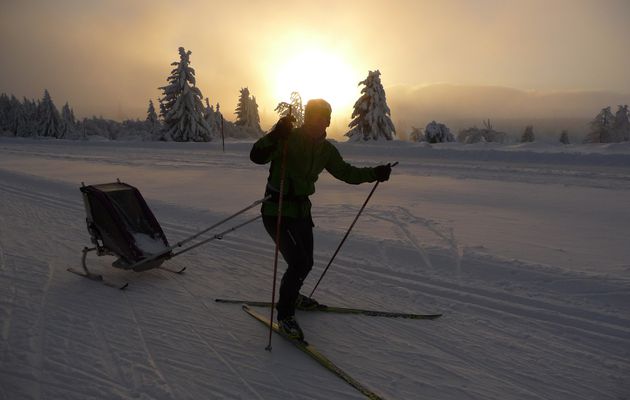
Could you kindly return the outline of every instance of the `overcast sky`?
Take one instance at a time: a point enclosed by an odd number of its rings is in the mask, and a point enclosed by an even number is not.
[[[393,102],[406,106],[392,109],[393,120],[405,118],[417,108],[411,103],[426,87],[477,89],[490,88],[489,95],[499,95],[496,86],[514,89],[528,95],[599,92],[591,107],[600,107],[602,93],[614,92],[612,99],[630,100],[630,0],[483,0],[299,1],[284,2],[264,1],[98,1],[85,0],[23,1],[0,0],[0,92],[12,93],[19,97],[40,98],[46,87],[59,107],[68,100],[79,116],[101,115],[116,119],[144,117],[149,99],[156,101],[171,69],[170,63],[178,59],[178,46],[192,51],[191,62],[197,73],[197,85],[212,104],[220,101],[225,118],[232,119],[240,88],[247,86],[258,101],[265,129],[275,120],[274,105],[289,98],[291,86],[312,85],[303,89],[314,96],[326,97],[335,107],[338,128],[350,119],[349,108],[359,95],[358,84],[370,70],[379,69],[386,89],[392,87]],[[327,75],[334,85],[324,85]],[[468,115],[477,106],[469,103]],[[448,108],[449,96],[442,103]],[[572,112],[557,108],[569,116]]]

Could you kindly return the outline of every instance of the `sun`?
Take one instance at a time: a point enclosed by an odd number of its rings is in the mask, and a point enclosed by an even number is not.
[[[311,49],[296,53],[276,69],[275,98],[279,101],[288,101],[291,93],[295,91],[300,92],[304,105],[309,99],[322,98],[329,102],[333,109],[333,114],[351,107],[359,96],[357,74],[349,64],[336,54],[316,49]]]

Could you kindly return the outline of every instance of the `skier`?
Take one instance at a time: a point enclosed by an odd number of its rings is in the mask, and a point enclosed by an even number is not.
[[[276,238],[276,227],[278,215],[283,149],[286,142],[286,164],[281,216],[280,241],[280,251],[288,266],[282,278],[276,310],[279,328],[291,337],[303,340],[304,336],[294,316],[295,308],[308,309],[316,308],[318,304],[315,300],[298,293],[313,264],[313,225],[309,196],[315,192],[315,183],[320,173],[325,169],[336,178],[350,184],[357,184],[377,181],[382,182],[388,180],[391,172],[391,165],[381,165],[371,168],[360,168],[352,166],[344,161],[335,146],[326,139],[326,129],[329,125],[332,110],[329,103],[321,99],[315,99],[308,102],[305,108],[304,123],[302,127],[293,128],[294,119],[291,115],[280,118],[273,129],[254,144],[250,153],[250,159],[257,164],[271,163],[265,192],[265,196],[272,195],[271,199],[263,203],[261,210],[264,227],[275,242]]]

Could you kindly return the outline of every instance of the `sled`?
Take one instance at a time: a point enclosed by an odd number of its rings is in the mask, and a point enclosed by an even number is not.
[[[82,272],[68,267],[70,272],[123,289],[128,285],[112,285],[105,281],[101,275],[91,272],[87,266],[87,253],[95,251],[97,256],[113,256],[117,258],[111,265],[116,268],[138,272],[157,268],[181,274],[185,269],[174,270],[161,266],[165,261],[215,239],[220,239],[226,234],[256,220],[261,216],[256,217],[174,253],[175,248],[180,247],[268,199],[268,197],[258,200],[249,206],[213,225],[171,246],[168,241],[160,225],[138,189],[118,179],[116,182],[93,185],[82,184],[80,188],[86,213],[86,223],[92,246],[82,249]]]

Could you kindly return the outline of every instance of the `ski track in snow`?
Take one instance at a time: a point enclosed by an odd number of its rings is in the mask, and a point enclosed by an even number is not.
[[[166,263],[171,267],[188,267],[182,276],[159,270],[136,273],[108,268],[109,257],[88,257],[88,266],[112,279],[131,282],[124,293],[64,272],[67,266],[79,267],[81,247],[89,242],[78,188],[24,176],[24,185],[13,179],[0,180],[0,370],[0,399],[86,398],[157,399],[204,398],[361,399],[359,394],[274,334],[272,353],[264,352],[267,330],[235,306],[215,304],[214,297],[267,299],[273,249],[263,229],[255,224]],[[379,240],[356,231],[338,256],[316,297],[330,304],[404,311],[442,311],[445,315],[434,322],[310,313],[298,313],[310,342],[357,379],[389,399],[437,398],[442,399],[625,399],[630,391],[627,379],[630,369],[630,316],[627,311],[630,283],[624,280],[581,274],[499,258],[461,245],[451,227],[416,215],[403,205],[389,211],[369,206],[364,217],[386,224],[400,240]],[[196,212],[151,201],[151,206],[172,243],[197,231]],[[316,264],[304,287],[309,291],[344,232],[316,230]],[[351,219],[357,207],[331,207],[329,218]],[[423,232],[439,243],[424,244],[417,236]]]

